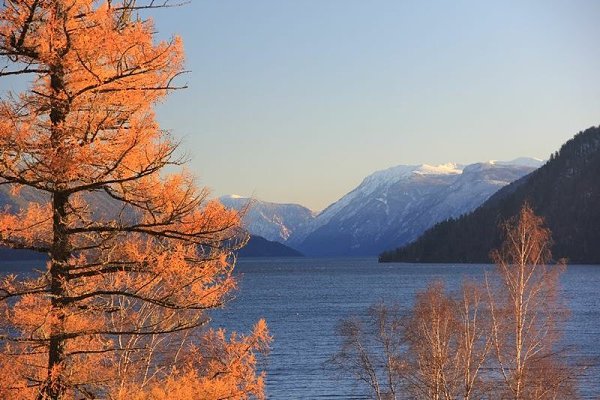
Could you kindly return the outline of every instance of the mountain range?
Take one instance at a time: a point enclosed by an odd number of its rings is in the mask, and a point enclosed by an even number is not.
[[[355,188],[319,213],[297,204],[282,204],[232,195],[220,197],[225,206],[243,211],[243,224],[253,238],[247,253],[256,256],[276,254],[299,255],[276,244],[283,244],[309,256],[373,256],[381,253],[381,261],[460,262],[487,262],[489,250],[498,244],[497,226],[500,221],[514,214],[524,201],[529,201],[539,213],[546,218],[555,238],[555,254],[579,262],[600,262],[600,206],[600,184],[600,128],[590,128],[567,142],[542,168],[543,161],[531,158],[521,158],[506,162],[491,161],[465,165],[453,163],[438,165],[400,165],[370,174]],[[17,210],[26,202],[44,200],[39,193],[25,189],[15,198],[6,186],[0,185],[0,206]],[[110,199],[95,199],[98,218],[109,217],[114,211]],[[0,258],[13,257],[5,250],[0,249]]]
[[[499,189],[531,172],[543,163],[538,159],[521,158],[508,162],[497,162],[493,161],[468,165],[451,164],[434,165],[401,165],[376,172],[365,178],[359,186],[319,213],[315,213],[300,205],[271,203],[234,196],[225,196],[220,199],[225,205],[238,209],[246,208],[244,222],[249,232],[273,240],[279,241],[310,256],[371,256],[391,247],[408,243],[439,221],[459,216],[476,208]]]
[[[559,151],[553,154],[544,166],[499,191],[473,212],[456,219],[452,218],[436,225],[411,244],[381,254],[380,261],[427,262],[489,262],[489,252],[501,243],[499,224],[517,213],[524,202],[528,202],[537,214],[543,216],[552,233],[554,242],[552,250],[555,258],[567,258],[570,262],[596,264],[600,262],[600,127],[593,127],[580,133],[563,145]]]

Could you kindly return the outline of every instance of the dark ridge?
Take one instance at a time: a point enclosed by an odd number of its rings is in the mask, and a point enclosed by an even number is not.
[[[298,251],[278,242],[268,240],[259,236],[252,235],[248,243],[243,248],[238,251],[238,256],[242,258],[251,257],[303,257],[303,254]]]

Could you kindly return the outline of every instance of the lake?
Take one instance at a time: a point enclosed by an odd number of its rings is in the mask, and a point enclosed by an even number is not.
[[[339,320],[351,314],[363,314],[370,305],[381,300],[410,306],[414,299],[414,294],[436,278],[444,280],[449,290],[457,289],[464,278],[480,279],[486,269],[491,270],[494,266],[474,265],[411,264],[378,264],[374,258],[326,259],[296,258],[292,259],[241,259],[236,267],[240,288],[235,297],[224,309],[213,312],[213,325],[247,333],[258,319],[265,318],[274,339],[267,363],[267,394],[269,399],[343,399],[364,398],[362,390],[351,377],[340,376],[327,369],[324,364],[329,357],[338,350],[338,341],[334,329]],[[571,265],[562,277],[562,291],[571,312],[564,334],[565,345],[576,345],[575,352],[585,357],[590,366],[580,378],[583,399],[597,399],[600,394],[600,294],[600,266]],[[0,272],[16,272],[31,268],[19,262],[0,262]]]
[[[239,274],[240,290],[236,297],[225,309],[214,314],[214,324],[247,333],[258,318],[266,319],[274,339],[267,367],[267,393],[269,399],[336,399],[363,398],[361,390],[351,377],[341,377],[326,368],[323,363],[338,350],[338,341],[334,329],[339,320],[351,314],[363,314],[368,307],[378,301],[396,302],[402,305],[411,305],[416,292],[426,287],[431,280],[440,279],[445,281],[449,290],[457,289],[464,278],[480,279],[485,269],[493,269],[493,266],[472,265],[410,264],[378,264],[376,259],[322,259],[301,258],[295,259],[245,259],[239,261],[235,272]],[[600,368],[597,362],[600,357],[600,266],[570,265],[562,280],[562,290],[571,312],[564,334],[565,345],[577,345],[575,351],[587,358],[586,362],[592,364],[581,377],[582,398],[597,398],[600,393]]]

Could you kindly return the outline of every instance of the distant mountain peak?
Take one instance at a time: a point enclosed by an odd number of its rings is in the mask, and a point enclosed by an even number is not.
[[[362,182],[355,190],[359,190],[364,193],[369,193],[376,189],[378,186],[383,185],[389,186],[403,180],[408,180],[417,176],[438,176],[457,175],[462,173],[462,165],[454,163],[448,163],[444,164],[434,165],[429,164],[407,165],[403,164],[377,171],[366,177]]]

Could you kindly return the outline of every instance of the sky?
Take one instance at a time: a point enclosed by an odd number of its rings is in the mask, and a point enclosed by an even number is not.
[[[546,158],[577,132],[600,123],[600,23],[600,1],[561,0],[519,1],[292,0],[192,0],[188,5],[151,12],[160,38],[177,34],[183,38],[189,72],[182,80],[190,88],[172,94],[156,108],[160,124],[182,142],[182,149],[190,158],[189,168],[198,178],[198,184],[210,187],[215,196],[234,193],[270,201],[299,203],[319,211],[354,188],[371,172],[401,164],[469,163],[488,160],[508,160],[523,156]]]

